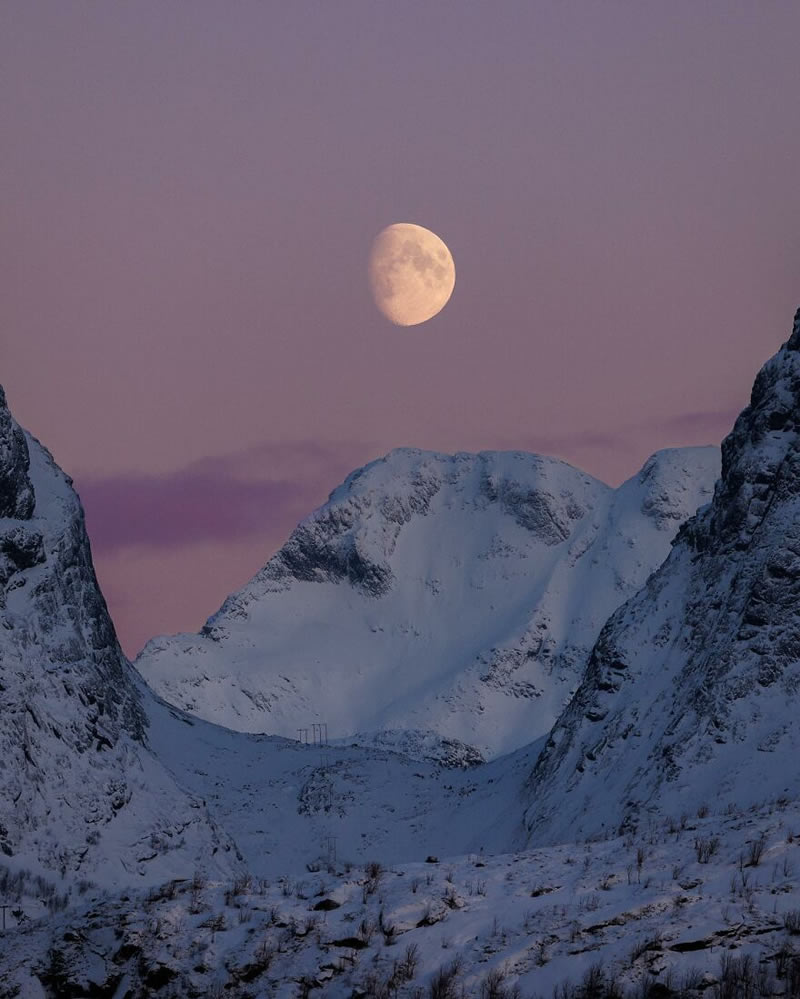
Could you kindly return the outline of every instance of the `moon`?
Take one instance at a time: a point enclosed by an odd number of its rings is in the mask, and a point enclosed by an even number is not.
[[[441,311],[450,298],[455,284],[455,268],[452,256],[446,244],[433,231],[412,223],[395,223],[384,228],[373,241],[369,259],[369,275],[372,292],[378,309],[392,322],[400,326],[412,326],[427,321]]]

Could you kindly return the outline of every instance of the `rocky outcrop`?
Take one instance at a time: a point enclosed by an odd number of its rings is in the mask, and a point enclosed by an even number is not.
[[[681,527],[670,557],[644,588],[614,614],[602,630],[577,693],[553,729],[531,777],[527,825],[534,843],[580,834],[593,835],[642,821],[650,811],[685,811],[706,802],[719,807],[800,793],[800,733],[796,722],[800,702],[800,310],[790,339],[757,375],[749,404],[722,446],[722,473],[711,505]]]

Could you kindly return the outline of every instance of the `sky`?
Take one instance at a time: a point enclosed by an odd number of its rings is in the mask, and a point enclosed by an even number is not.
[[[400,445],[442,450],[523,449],[557,455],[614,484],[633,474],[657,448],[719,442],[747,401],[755,372],[788,336],[800,295],[800,3],[786,2],[590,0],[327,2],[260,0],[120,0],[114,3],[6,0],[0,10],[0,375],[16,418],[45,443],[75,482],[85,506],[98,575],[125,649],[132,655],[154,634],[198,629],[230,591],[242,586],[350,470]],[[378,313],[369,293],[366,262],[375,233],[392,222],[423,224],[446,240],[456,263],[456,287],[448,306],[428,323],[400,329]]]

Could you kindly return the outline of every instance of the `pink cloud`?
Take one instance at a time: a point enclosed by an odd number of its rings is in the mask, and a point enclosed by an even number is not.
[[[302,441],[295,445],[267,443],[235,453],[204,458],[163,476],[131,473],[105,477],[79,476],[76,483],[86,512],[87,525],[95,552],[105,554],[129,547],[179,548],[206,542],[232,541],[273,533],[278,527],[287,530],[320,504],[342,478],[371,455],[370,445],[360,444],[325,445]]]

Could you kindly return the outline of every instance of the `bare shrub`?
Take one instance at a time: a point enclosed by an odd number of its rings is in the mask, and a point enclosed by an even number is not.
[[[784,928],[792,935],[800,935],[800,909],[796,909],[788,911],[784,915]]]
[[[800,996],[800,957],[795,955],[790,959],[787,970],[786,976],[786,996],[795,997]]]
[[[377,890],[384,872],[382,865],[376,861],[372,861],[365,864],[364,868],[366,877],[363,888],[362,894],[364,901]]]
[[[694,846],[697,861],[703,864],[707,864],[718,852],[720,844],[719,837],[714,836],[707,838],[699,837],[695,839]]]
[[[373,880],[380,880],[384,872],[383,868],[380,862],[374,861],[370,861],[365,864],[364,869],[367,878]]]
[[[458,995],[457,988],[457,979],[461,970],[461,960],[459,956],[452,961],[440,967],[431,980],[429,987],[429,999],[457,999]]]
[[[411,944],[407,946],[402,959],[397,964],[395,970],[394,978],[401,984],[411,981],[415,977],[419,961],[417,944]]]
[[[388,980],[384,980],[376,970],[368,970],[360,983],[359,992],[354,994],[370,997],[368,999],[389,999],[396,991],[395,983],[391,976]]]
[[[747,858],[748,866],[753,867],[759,866],[761,860],[767,843],[767,837],[762,833],[757,839],[750,841]]]
[[[749,953],[739,957],[724,953],[721,959],[719,979],[713,990],[714,999],[752,999],[757,996],[766,997],[773,992],[773,984],[767,967],[759,965]]]
[[[203,894],[207,886],[207,880],[204,872],[198,869],[194,874],[190,884],[190,904],[189,909],[192,914],[198,914],[206,908],[203,898]]]
[[[504,971],[498,967],[489,971],[481,983],[479,996],[483,999],[519,999],[521,993],[518,985],[509,988],[505,985],[506,975]]]
[[[577,991],[577,996],[581,999],[620,999],[621,994],[615,979],[607,977],[602,962],[597,962],[588,968]]]
[[[254,963],[261,972],[268,970],[275,956],[275,947],[269,937],[264,937],[256,947],[254,953]]]
[[[791,947],[784,944],[774,955],[776,970],[776,974],[779,979],[785,978],[789,971],[790,965],[794,957],[794,953]]]
[[[395,925],[387,921],[385,915],[383,908],[379,910],[378,927],[380,931],[384,936],[384,941],[387,946],[393,945],[396,941],[396,929]]]
[[[232,888],[233,893],[235,896],[242,895],[248,895],[252,893],[253,889],[253,876],[248,873],[239,876],[234,880]]]
[[[376,927],[374,923],[366,918],[361,920],[358,931],[358,938],[368,945],[371,941]]]

